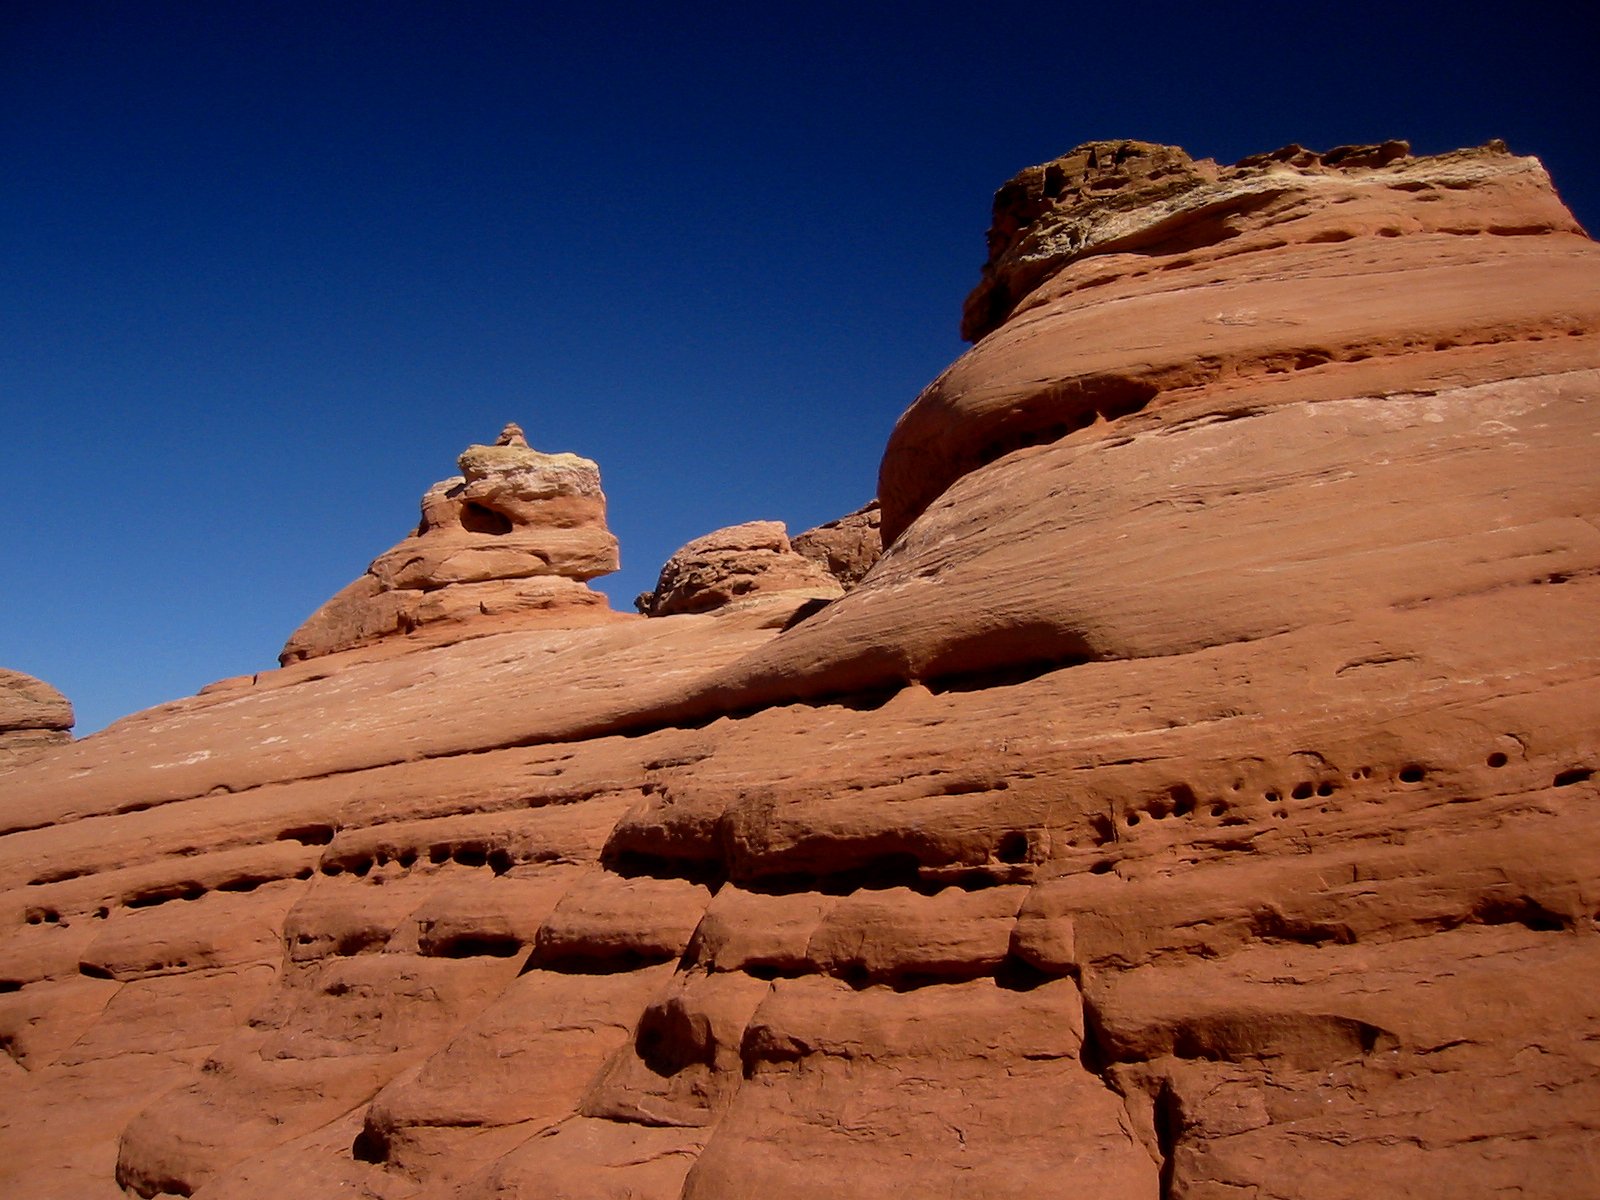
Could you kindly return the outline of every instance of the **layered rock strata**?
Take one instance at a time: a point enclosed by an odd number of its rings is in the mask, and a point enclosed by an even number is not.
[[[54,687],[32,676],[12,670],[0,669],[0,771],[19,765],[72,740],[70,731],[75,721],[71,703]]]
[[[642,614],[655,617],[710,612],[738,602],[779,597],[828,600],[843,594],[843,587],[825,561],[801,554],[792,547],[783,522],[755,521],[720,529],[689,542],[672,555],[662,569],[655,590],[637,597],[636,606]]]
[[[279,657],[284,665],[428,628],[429,643],[476,635],[509,625],[589,623],[613,618],[604,596],[585,585],[587,581],[618,569],[618,544],[605,525],[605,500],[596,463],[572,454],[546,454],[530,448],[519,425],[508,424],[494,445],[472,445],[458,459],[461,474],[434,484],[422,497],[420,523],[413,533],[369,564],[368,571],[325,603],[290,638]]]
[[[519,628],[430,648],[410,638],[333,653],[131,718],[9,774],[0,789],[1,1182],[19,1197],[385,1197],[834,1197],[913,1189],[950,1197],[1600,1196],[1600,1008],[1592,984],[1600,969],[1600,532],[1600,251],[1566,219],[1538,164],[1491,149],[1413,161],[1392,147],[1216,168],[1150,150],[1177,174],[1273,180],[1273,199],[1190,219],[1130,170],[1086,176],[1074,219],[1178,229],[1173,239],[1041,260],[978,343],[902,417],[884,459],[886,552],[852,590],[799,620],[774,623],[765,604],[575,628]],[[1024,221],[1006,199],[1016,245],[1054,221],[1052,205]],[[1102,142],[1063,161],[1111,160]]]

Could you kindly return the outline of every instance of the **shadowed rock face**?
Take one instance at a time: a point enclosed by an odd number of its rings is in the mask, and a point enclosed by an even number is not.
[[[1101,142],[1021,177],[991,237],[989,329],[902,417],[883,460],[886,551],[842,597],[776,622],[773,601],[660,620],[511,628],[432,646],[418,633],[333,652],[133,717],[7,775],[0,789],[1,1178],[9,1195],[451,1196],[838,1197],[906,1188],[960,1197],[1599,1196],[1600,892],[1600,658],[1593,633],[1600,615],[1600,254],[1565,215],[1537,164],[1494,149],[1412,160],[1394,145],[1320,156],[1295,149],[1228,169],[1149,146],[1117,163]],[[1184,207],[1213,187],[1215,222]],[[1222,195],[1264,181],[1260,206]]]
[[[525,625],[583,625],[614,618],[603,596],[583,583],[618,569],[618,547],[605,522],[605,500],[596,463],[572,454],[546,454],[529,448],[520,426],[508,424],[494,445],[471,445],[458,459],[462,474],[436,483],[423,495],[421,520],[415,532],[371,563],[365,574],[330,599],[291,636],[279,658],[285,664],[365,645],[427,627],[429,645]]]

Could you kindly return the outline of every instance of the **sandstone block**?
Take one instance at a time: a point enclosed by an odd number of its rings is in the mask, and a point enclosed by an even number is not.
[[[639,597],[638,606],[647,617],[708,612],[742,600],[796,592],[824,599],[842,594],[843,588],[829,570],[793,550],[782,522],[756,521],[721,529],[690,542],[674,554],[663,567],[655,591]]]

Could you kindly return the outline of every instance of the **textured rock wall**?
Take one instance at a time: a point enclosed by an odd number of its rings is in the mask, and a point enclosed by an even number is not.
[[[1000,194],[987,288],[1009,278],[995,324],[903,417],[884,458],[885,556],[820,612],[791,593],[666,620],[516,627],[436,646],[405,635],[326,655],[130,718],[0,781],[1,1180],[17,1196],[695,1197],[870,1195],[902,1187],[965,1197],[1600,1196],[1600,935],[1600,653],[1593,635],[1600,609],[1600,252],[1565,218],[1538,165],[1493,149],[1415,161],[1394,146],[1220,168],[1149,150],[1174,180],[1083,176],[1059,212],[1042,167]],[[1060,219],[1089,230],[1016,275],[1006,256]],[[1261,203],[1218,202],[1198,224],[1186,195],[1268,179]],[[1099,242],[1101,228],[1177,230],[1170,239]]]
[[[321,606],[290,638],[279,658],[285,664],[421,632],[418,642],[427,646],[541,622],[564,627],[613,619],[604,597],[584,583],[618,569],[618,544],[605,525],[606,504],[596,463],[572,454],[545,454],[530,448],[519,425],[508,423],[494,445],[472,445],[458,457],[462,474],[436,483],[423,495],[418,529],[372,562],[365,573]]]
[[[718,530],[694,540],[675,552],[663,567],[655,590],[637,597],[635,606],[647,617],[709,612],[733,604],[781,594],[798,594],[823,601],[841,595],[844,590],[825,559],[801,555],[792,546],[783,522],[756,521]]]
[[[74,716],[71,704],[58,690],[41,680],[17,671],[0,669],[0,771],[34,759],[53,748],[70,742]]]

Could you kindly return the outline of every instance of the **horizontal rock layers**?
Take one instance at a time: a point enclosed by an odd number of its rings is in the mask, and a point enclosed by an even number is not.
[[[462,474],[436,483],[423,495],[421,522],[411,535],[372,562],[365,573],[330,599],[292,635],[279,657],[285,664],[372,643],[426,627],[430,645],[512,625],[545,624],[574,625],[613,619],[604,597],[583,584],[618,568],[618,547],[605,522],[605,500],[596,463],[572,454],[545,454],[529,448],[520,426],[509,424],[494,445],[471,445],[458,459]]]
[[[816,557],[803,556],[792,547],[782,522],[754,521],[718,530],[691,541],[671,556],[662,569],[655,591],[639,596],[635,604],[647,617],[709,612],[734,603],[781,595],[829,600],[843,594],[843,586],[828,567],[825,549]]]
[[[1600,858],[1593,835],[1600,801],[1600,492],[1590,450],[1600,432],[1600,263],[1533,163],[1492,150],[1413,160],[1397,144],[1318,157],[1297,150],[1225,169],[1136,143],[1095,143],[1000,193],[981,338],[903,417],[884,458],[886,552],[846,594],[775,623],[766,604],[579,627],[524,627],[430,647],[414,635],[336,651],[130,718],[9,774],[0,786],[1,1180],[18,1196],[700,1197],[865,1195],[902,1188],[969,1197],[1600,1196],[1592,1149],[1600,1136]],[[1195,218],[1193,192],[1279,176],[1271,201]],[[1155,394],[1084,411],[1092,379],[1137,380]],[[1146,227],[1179,230],[1172,241],[1116,242]]]
[[[71,704],[58,690],[41,680],[17,671],[0,669],[0,771],[21,764],[53,748],[70,742],[74,716]]]
[[[1546,361],[1586,366],[1596,307],[1593,246],[1562,205],[1538,163],[1495,146],[1414,160],[1400,143],[1325,157],[1292,150],[1221,169],[1172,149],[1125,142],[1096,143],[1018,177],[999,191],[984,280],[968,300],[963,330],[980,342],[936,380],[897,422],[879,476],[885,545],[960,476],[1023,446],[1050,443],[1129,416],[1226,417],[1242,408],[1489,382],[1516,376],[1522,346],[1543,340]]]

